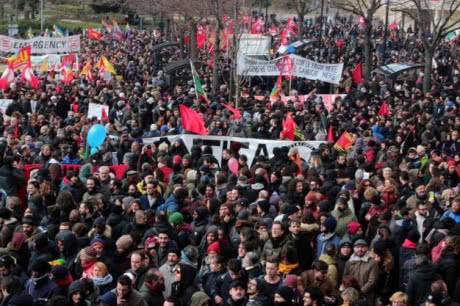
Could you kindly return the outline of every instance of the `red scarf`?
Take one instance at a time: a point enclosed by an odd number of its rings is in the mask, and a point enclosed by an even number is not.
[[[97,261],[97,259],[94,259],[84,264],[82,262],[81,265],[82,269],[86,271],[87,270],[91,268],[92,268],[92,267]]]
[[[56,283],[59,288],[65,287],[66,286],[73,282],[73,279],[71,274],[69,272],[67,275],[67,278],[62,280],[57,280]]]
[[[405,248],[411,249],[415,249],[416,247],[416,243],[413,242],[407,239],[406,238],[402,246]]]

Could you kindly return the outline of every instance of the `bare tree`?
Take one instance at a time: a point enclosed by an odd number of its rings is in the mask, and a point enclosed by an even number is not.
[[[376,11],[384,5],[383,0],[335,0],[331,5],[335,7],[351,13],[357,16],[361,16],[364,21],[364,63],[363,67],[364,73],[364,79],[369,81],[371,74],[371,48],[372,50],[371,44],[372,22]]]
[[[305,16],[313,12],[318,9],[318,7],[314,7],[312,1],[313,0],[293,0],[295,7],[295,8],[297,15],[297,20],[298,28],[297,32],[298,40],[301,40],[303,36],[303,31],[305,19]]]
[[[438,1],[416,0],[403,0],[397,4],[393,10],[403,12],[412,18],[422,36],[422,41],[425,53],[424,76],[423,91],[427,92],[431,90],[432,63],[436,47],[439,46],[440,41],[450,32],[460,29],[460,19],[455,15],[460,6],[460,0],[442,0]]]

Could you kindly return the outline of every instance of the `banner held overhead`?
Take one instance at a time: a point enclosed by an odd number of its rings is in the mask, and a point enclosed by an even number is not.
[[[80,36],[78,35],[56,38],[58,37],[37,37],[30,39],[17,39],[6,36],[0,35],[0,51],[3,52],[17,53],[20,49],[30,45],[32,54],[45,54],[68,53],[76,53],[80,52]]]

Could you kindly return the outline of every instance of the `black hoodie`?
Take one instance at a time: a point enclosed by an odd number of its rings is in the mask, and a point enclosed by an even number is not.
[[[195,285],[194,282],[197,271],[195,268],[190,265],[179,263],[180,268],[181,280],[172,284],[172,293],[171,295],[179,300],[181,306],[187,306],[193,294],[199,290]]]

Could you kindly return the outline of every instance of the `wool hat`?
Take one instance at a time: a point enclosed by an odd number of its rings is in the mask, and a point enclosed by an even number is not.
[[[94,237],[91,241],[90,244],[92,247],[97,246],[104,246],[104,240],[98,236]]]
[[[284,279],[282,285],[288,287],[296,288],[297,286],[298,276],[294,274],[288,274]]]
[[[247,187],[248,185],[248,180],[247,176],[242,175],[238,177],[237,186]]]
[[[99,305],[100,303],[104,303],[102,304],[109,306],[116,306],[117,304],[117,298],[115,293],[111,291],[108,291],[103,295],[98,298]]]
[[[102,216],[100,216],[96,218],[94,222],[94,226],[101,225],[105,225],[106,223],[106,221],[104,217]]]
[[[124,250],[129,250],[132,246],[133,244],[133,240],[131,236],[129,235],[122,235],[116,242],[116,246]]]
[[[267,212],[269,211],[270,205],[269,201],[265,200],[260,200],[262,201],[258,201],[257,204],[260,208],[262,211]]]
[[[288,216],[290,216],[298,212],[299,210],[297,206],[295,205],[287,204],[284,210],[284,213]]]
[[[156,247],[158,244],[158,240],[155,236],[151,236],[147,238],[144,243],[144,247],[147,249],[151,249]]]
[[[185,160],[191,161],[192,159],[191,155],[189,154],[185,154],[183,157],[184,161]]]
[[[220,254],[220,246],[218,241],[216,241],[212,243],[208,246],[207,251],[208,254],[212,251],[216,252],[219,256]]]
[[[89,246],[81,250],[81,255],[83,255],[91,259],[95,259],[97,255],[96,251],[93,246]]]
[[[281,286],[276,290],[276,294],[279,294],[287,303],[291,303],[294,297],[294,289],[290,287],[285,286]]]
[[[179,155],[174,155],[173,160],[173,164],[180,164],[182,161],[182,157]]]
[[[42,274],[49,273],[51,270],[51,265],[46,261],[42,259],[38,259],[31,265],[31,269],[30,270],[34,272],[37,272],[42,275]]]
[[[183,224],[183,216],[180,212],[176,212],[170,215],[168,220],[170,224],[176,225],[180,225]]]
[[[172,247],[167,250],[167,254],[173,253],[177,255],[180,259],[181,255],[181,253],[179,249],[174,247]]]
[[[353,221],[349,223],[348,222],[346,229],[347,227],[347,231],[351,234],[356,234],[356,233],[361,226],[360,223]]]
[[[230,289],[237,288],[242,288],[246,290],[246,284],[239,280],[234,280],[231,282]]]
[[[353,246],[357,246],[361,245],[368,246],[367,242],[363,239],[359,239],[355,241]]]
[[[65,280],[68,276],[69,272],[67,267],[64,265],[58,265],[53,267],[51,272],[55,280]]]
[[[8,209],[9,208],[4,207],[0,208],[0,218],[3,218],[1,219],[7,220],[11,218],[11,214],[12,214],[10,210]]]
[[[385,252],[388,248],[386,243],[385,241],[380,239],[381,240],[376,241],[374,244],[373,248],[373,252],[381,257],[383,257],[385,253]]]
[[[278,203],[281,199],[281,198],[277,192],[273,192],[273,193],[270,198],[270,204],[273,205],[277,205]]]
[[[353,247],[353,243],[347,238],[345,238],[341,240],[339,244],[339,248],[346,247],[346,246],[349,247]]]
[[[337,223],[336,219],[332,216],[330,216],[321,224],[324,225],[326,227],[327,231],[327,232],[331,233],[335,231]]]
[[[197,291],[191,296],[190,305],[201,306],[205,304],[206,302],[210,300],[210,298],[207,294],[202,291]]]

